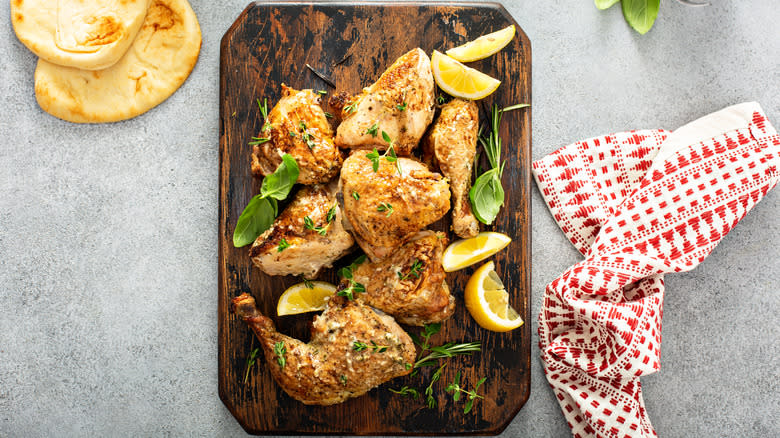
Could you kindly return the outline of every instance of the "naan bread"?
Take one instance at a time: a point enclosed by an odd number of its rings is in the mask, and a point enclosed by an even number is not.
[[[124,57],[112,67],[98,71],[87,71],[56,65],[40,59],[35,74],[35,90],[37,100],[42,109],[58,118],[77,123],[96,123],[120,121],[140,115],[162,102],[177,90],[190,74],[198,58],[201,42],[201,31],[196,17],[187,0],[153,0],[145,21],[136,39]]]
[[[13,27],[20,41],[39,57],[56,64],[91,70],[104,69],[119,61],[131,45],[143,23],[151,0],[11,0],[11,16]]]

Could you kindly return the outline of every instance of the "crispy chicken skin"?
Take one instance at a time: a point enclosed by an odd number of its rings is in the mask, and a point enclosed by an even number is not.
[[[299,91],[282,84],[282,96],[278,103],[271,109],[257,137],[270,139],[270,141],[255,145],[253,149],[251,168],[254,175],[260,177],[273,173],[281,162],[283,154],[288,153],[296,160],[300,173],[297,182],[303,184],[325,183],[338,174],[343,158],[341,151],[334,146],[333,131],[323,109],[320,105],[320,95],[309,89]]]
[[[294,199],[276,219],[270,228],[257,238],[250,251],[250,256],[254,264],[269,275],[302,275],[312,279],[322,267],[330,267],[332,263],[347,253],[354,244],[352,236],[344,230],[342,223],[342,212],[337,200],[338,184],[335,180],[326,185],[305,186],[297,192]],[[280,250],[282,238],[289,246]],[[306,225],[306,217],[311,218],[311,228]],[[331,220],[328,221],[329,211]]]
[[[454,233],[463,238],[475,237],[479,231],[479,224],[472,212],[469,197],[474,159],[476,151],[479,121],[477,105],[472,101],[467,101],[460,99],[454,99],[442,107],[440,115],[423,141],[424,161],[430,161],[436,165],[449,180],[453,198],[452,227]]]
[[[357,296],[359,300],[392,316],[401,323],[409,325],[421,325],[443,321],[450,317],[454,309],[454,300],[446,283],[442,262],[443,251],[447,244],[446,236],[442,233],[430,231],[424,231],[419,233],[384,260],[376,263],[365,262],[357,266],[353,271],[353,280],[365,286],[366,292]],[[343,280],[342,288],[348,286],[347,281]]]
[[[337,129],[335,144],[341,148],[368,149],[376,148],[382,150],[388,147],[381,134],[384,130],[394,142],[396,154],[408,156],[417,145],[434,116],[435,90],[430,60],[422,49],[417,48],[401,56],[385,71],[375,83],[364,89],[362,93],[350,99],[341,111],[342,122]],[[350,105],[354,105],[355,111],[349,111]]]
[[[333,405],[364,394],[373,388],[393,378],[411,373],[415,357],[415,347],[409,335],[388,315],[381,315],[362,303],[335,296],[329,300],[326,310],[314,319],[312,326],[311,341],[306,343],[279,333],[270,319],[260,314],[256,307],[254,298],[246,293],[232,300],[232,310],[247,323],[260,341],[271,374],[284,391],[293,398],[309,405]],[[355,342],[366,344],[366,348],[359,352]],[[284,367],[278,362],[281,355],[284,359]],[[284,345],[285,354],[277,354]]]
[[[353,233],[356,241],[372,261],[379,261],[398,249],[402,244],[409,240],[419,231],[442,217],[450,208],[450,192],[448,183],[440,174],[432,172],[423,164],[416,160],[399,157],[397,163],[392,163],[383,158],[378,159],[379,166],[376,172],[372,169],[372,162],[367,156],[367,151],[358,150],[353,152],[344,162],[339,182],[341,195],[339,199],[343,204],[345,222],[344,226]]]

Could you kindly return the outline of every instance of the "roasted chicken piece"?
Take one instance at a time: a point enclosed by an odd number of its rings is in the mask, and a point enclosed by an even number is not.
[[[322,267],[330,267],[332,263],[347,253],[354,244],[352,236],[344,230],[342,223],[342,212],[337,200],[338,184],[335,180],[326,185],[305,186],[298,191],[292,201],[275,220],[271,227],[257,238],[250,251],[250,256],[255,265],[269,275],[303,275],[308,278],[313,278]]]
[[[251,168],[254,175],[260,177],[273,173],[282,161],[282,156],[286,153],[291,155],[296,161],[299,168],[298,183],[307,184],[326,183],[338,174],[343,158],[341,151],[334,146],[333,131],[320,104],[320,95],[308,89],[298,91],[282,84],[282,97],[268,114],[257,137],[253,148]]]
[[[372,261],[379,261],[395,251],[419,231],[442,217],[450,208],[450,192],[448,183],[440,174],[432,172],[423,164],[413,159],[399,157],[391,162],[387,156],[370,159],[371,153],[359,150],[354,152],[344,161],[339,182],[346,228],[352,232],[356,241]]]
[[[343,148],[376,148],[382,150],[388,148],[388,143],[383,139],[382,131],[386,132],[394,143],[395,152],[399,155],[411,155],[434,116],[435,90],[430,60],[422,49],[417,48],[398,58],[380,77],[375,83],[364,89],[362,93],[350,99],[341,111],[342,122],[337,129],[335,144]]]
[[[429,158],[449,180],[453,198],[452,227],[454,233],[463,238],[475,237],[479,231],[479,224],[471,209],[469,194],[478,134],[478,108],[474,102],[460,99],[454,99],[442,107],[441,113],[423,143],[424,159],[427,163]]]
[[[442,266],[442,254],[448,242],[444,234],[431,231],[424,231],[419,233],[389,256],[378,263],[364,262],[353,269],[353,281],[362,284],[365,288],[365,293],[358,295],[358,299],[373,307],[393,316],[399,322],[410,325],[421,325],[443,321],[451,316],[454,309],[454,300],[445,281],[445,273]],[[349,286],[349,280],[343,280],[342,288]]]
[[[273,377],[287,394],[305,404],[316,405],[333,405],[364,394],[373,388],[393,378],[411,373],[415,357],[415,347],[409,335],[388,315],[381,315],[363,303],[336,296],[330,299],[324,312],[315,318],[312,325],[311,341],[306,343],[279,333],[270,319],[260,314],[256,307],[254,298],[246,294],[233,299],[233,311],[247,323],[260,341],[267,364]]]

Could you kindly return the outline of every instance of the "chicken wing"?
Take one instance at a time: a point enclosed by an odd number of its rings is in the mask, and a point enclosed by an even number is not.
[[[364,89],[362,93],[350,99],[341,112],[342,123],[338,126],[335,141],[336,145],[343,148],[376,148],[383,150],[389,146],[381,134],[383,130],[393,139],[396,153],[400,155],[410,155],[412,150],[416,147],[433,118],[435,90],[430,60],[422,49],[417,48],[398,58],[380,77],[375,83]]]
[[[273,173],[281,162],[285,153],[291,154],[298,164],[300,173],[297,182],[304,184],[324,183],[332,179],[338,172],[344,159],[341,152],[334,144],[333,131],[320,104],[320,95],[309,89],[299,91],[282,84],[282,97],[269,113],[264,123],[253,150],[251,168],[256,177],[266,176]]]
[[[431,157],[433,162],[449,180],[453,198],[452,229],[459,237],[466,238],[477,236],[479,230],[479,224],[472,212],[469,197],[474,159],[476,151],[478,131],[478,109],[475,102],[455,99],[442,107],[440,115],[423,142],[424,157]]]
[[[392,162],[385,157],[378,157],[372,160],[366,151],[355,151],[344,161],[339,182],[345,220],[344,227],[353,232],[355,239],[371,260],[376,262],[387,256],[412,237],[419,231],[442,217],[450,208],[450,192],[448,183],[440,174],[432,172],[423,164],[413,159],[399,158]]]
[[[270,228],[257,238],[250,251],[250,256],[255,265],[269,275],[303,275],[311,279],[322,267],[330,267],[332,263],[347,253],[354,243],[353,237],[342,227],[342,212],[337,200],[338,185],[335,180],[326,185],[305,186],[297,192],[294,199],[276,219]]]
[[[431,231],[422,231],[388,257],[377,263],[365,262],[357,266],[353,271],[353,280],[365,286],[365,293],[359,294],[358,299],[373,307],[393,316],[400,323],[411,325],[421,325],[443,321],[451,316],[454,309],[454,300],[446,283],[442,262],[443,251],[447,244],[447,240],[444,234]],[[347,287],[348,281],[344,280],[342,287]]]
[[[260,341],[270,372],[276,381],[287,394],[305,404],[316,405],[333,405],[364,394],[373,388],[393,378],[411,373],[415,357],[415,347],[409,335],[388,315],[381,315],[362,303],[335,296],[329,300],[325,311],[313,320],[311,341],[306,343],[279,333],[270,319],[260,314],[256,307],[254,298],[246,293],[232,300],[232,310],[247,323]]]

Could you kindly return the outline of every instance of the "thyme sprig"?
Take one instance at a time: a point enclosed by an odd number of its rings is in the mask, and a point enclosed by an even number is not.
[[[259,348],[254,348],[247,357],[246,364],[246,371],[244,379],[244,383],[247,383],[249,375],[251,368],[255,365],[257,356],[259,351]]]
[[[416,278],[420,278],[421,269],[424,267],[421,261],[417,259],[415,259],[408,273],[404,274],[400,271],[397,272],[398,278],[402,281],[407,279],[413,276]]]
[[[277,249],[278,252],[281,252],[290,247],[290,245],[286,240],[285,238],[282,238],[279,243]]]
[[[384,353],[390,346],[376,344],[378,343],[372,340],[370,341],[371,345],[370,346],[364,342],[358,341],[353,342],[353,350],[359,352],[367,350],[369,347],[373,353]]]
[[[433,396],[433,384],[439,380],[441,376],[442,372],[444,368],[447,364],[445,363],[436,370],[431,377],[431,381],[425,390],[426,400],[427,407],[431,409],[435,408],[437,404],[436,400]]]
[[[337,296],[344,296],[350,300],[354,300],[354,294],[361,293],[365,293],[366,290],[364,285],[355,281],[353,277],[353,271],[367,259],[364,253],[349,265],[340,269],[337,274],[350,282],[347,287],[338,291]]]
[[[464,407],[463,413],[466,414],[470,412],[476,399],[483,399],[485,398],[477,393],[480,386],[486,381],[486,377],[479,379],[473,390],[468,391],[460,386],[461,371],[458,371],[453,382],[448,385],[444,390],[448,393],[452,392],[453,401],[459,401],[462,393],[463,394],[467,395],[468,399]]]
[[[419,399],[420,395],[420,391],[415,388],[405,385],[399,389],[388,388],[390,391],[403,397],[410,397],[415,400]]]
[[[284,368],[286,364],[286,355],[287,351],[284,342],[279,341],[275,344],[273,349],[274,353],[277,357],[276,360],[280,368]]]
[[[357,102],[353,102],[343,107],[343,111],[347,113],[353,113],[357,111]]]
[[[375,122],[375,123],[368,128],[365,134],[368,134],[372,136],[373,137],[377,137],[379,128],[378,123]]]

